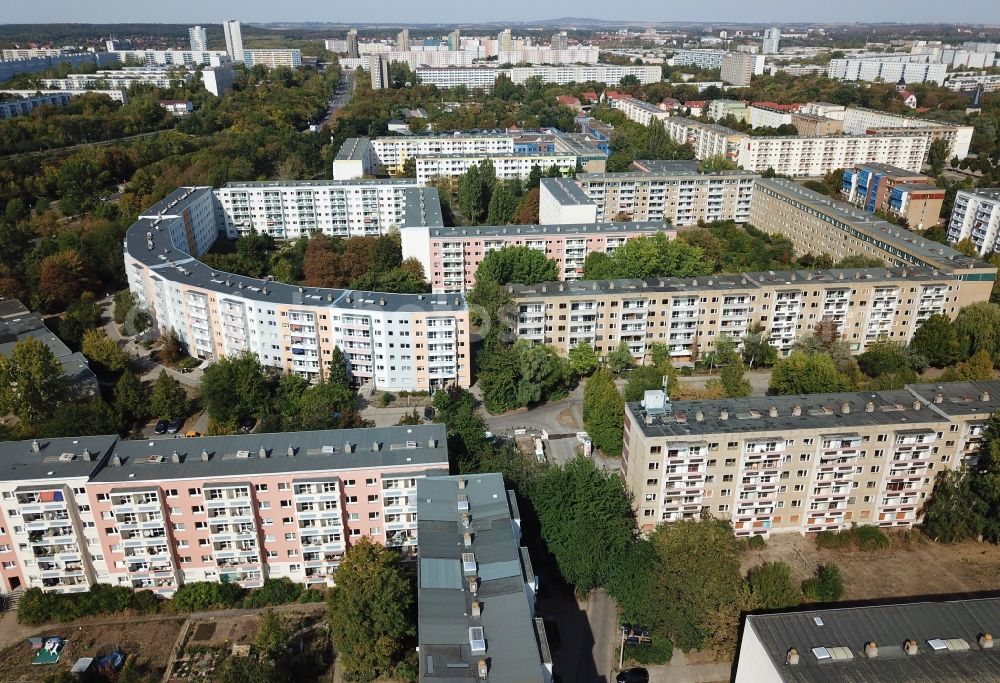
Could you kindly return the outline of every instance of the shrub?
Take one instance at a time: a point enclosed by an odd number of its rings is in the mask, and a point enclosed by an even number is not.
[[[802,582],[802,591],[806,597],[813,601],[824,602],[835,602],[842,598],[844,591],[843,580],[838,568],[833,564],[826,564],[817,566],[814,576]]]
[[[816,534],[816,544],[819,549],[842,549],[852,547],[864,551],[873,551],[888,548],[890,544],[890,540],[882,530],[872,525],[858,525],[838,532],[830,531],[823,531]]]
[[[388,406],[395,401],[396,398],[395,395],[389,392],[387,392],[382,394],[380,398],[380,402],[384,408],[385,407]]]
[[[303,591],[299,596],[297,600],[298,603],[311,603],[324,602],[326,598],[325,591],[313,588],[310,588]]]
[[[134,591],[130,588],[105,584],[96,584],[90,591],[68,594],[46,593],[37,588],[31,588],[24,593],[18,607],[18,620],[22,623],[33,626],[49,622],[65,622],[88,616],[123,612],[129,610],[145,613],[157,612],[161,604],[161,600],[149,591]]]
[[[242,607],[251,609],[290,603],[297,601],[303,591],[303,586],[286,577],[265,580],[261,588],[251,591],[243,601]]]
[[[882,530],[872,525],[864,525],[855,527],[851,530],[854,534],[858,546],[861,550],[868,551],[883,549],[889,547],[890,543],[889,539]]]
[[[747,539],[747,548],[755,550],[756,549],[762,549],[766,547],[766,541],[763,536],[759,535],[755,535]]]
[[[664,637],[656,637],[654,633],[653,642],[651,646],[636,646],[630,645],[625,647],[625,658],[630,661],[634,661],[640,664],[666,664],[672,659],[672,642],[668,639]]]
[[[193,612],[202,611],[214,608],[227,608],[234,607],[240,603],[246,593],[245,589],[234,583],[196,582],[182,585],[175,594],[171,603],[173,610],[181,612]]]

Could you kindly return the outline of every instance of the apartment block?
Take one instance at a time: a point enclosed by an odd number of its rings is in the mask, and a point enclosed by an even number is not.
[[[994,648],[992,635],[1000,623],[1000,599],[994,597],[962,600],[915,602],[893,600],[888,603],[746,615],[742,630],[734,683],[796,683],[834,678],[862,683],[909,683],[916,680],[955,683],[977,683],[995,680],[1000,661],[1000,651]]]
[[[236,582],[246,587],[259,587],[266,578],[286,577],[313,586],[327,586],[348,545],[364,536],[410,555],[415,554],[417,541],[417,481],[448,474],[447,440],[443,425],[416,426],[132,441],[110,436],[0,443],[4,463],[0,486],[2,502],[3,593],[32,586],[55,592],[83,591],[100,582],[148,590],[169,597],[184,583],[195,581]]]
[[[790,239],[798,253],[826,253],[838,260],[851,255],[873,256],[882,259],[888,266],[901,267],[915,266],[935,269],[968,283],[965,288],[989,289],[987,283],[995,279],[995,270],[981,261],[964,255],[950,247],[926,240],[915,233],[878,219],[844,202],[833,200],[788,180],[758,178],[756,182],[751,208],[750,222],[766,232],[779,233]]]
[[[111,66],[115,61],[115,56],[104,52],[94,53],[62,54],[51,56],[41,56],[0,61],[0,84],[20,74],[29,73],[36,73],[66,65],[72,67],[95,66],[99,68]]]
[[[964,239],[970,239],[976,246],[978,253],[984,256],[1000,249],[1000,188],[971,190],[959,190],[956,195],[953,209],[948,226],[948,238],[950,242],[955,243]]]
[[[488,66],[461,66],[427,67],[417,67],[416,72],[421,84],[428,85],[433,85],[441,89],[452,88],[463,86],[471,90],[493,91],[497,76],[504,71]]]
[[[266,366],[301,375],[313,381],[324,376],[334,347],[344,351],[354,383],[392,390],[429,390],[454,385],[465,387],[471,385],[468,307],[462,295],[409,295],[302,287],[215,271],[196,259],[207,251],[226,226],[212,188],[180,188],[142,214],[125,235],[125,268],[131,292],[152,316],[157,330],[174,329],[190,354],[209,361],[244,351],[254,352]],[[425,209],[418,203],[412,207],[414,225]]]
[[[301,50],[296,48],[258,49],[245,48],[243,52],[245,65],[249,68],[254,66],[261,65],[270,69],[282,67],[293,68],[301,67],[302,63]]]
[[[596,220],[664,221],[678,227],[696,225],[701,221],[708,222],[728,220],[744,223],[748,221],[756,173],[738,170],[701,173],[694,162],[652,162],[638,161],[639,165],[653,164],[635,172],[577,174],[574,184],[596,205]],[[540,203],[548,203],[547,188],[542,185]]]
[[[876,110],[857,107],[849,107],[845,109],[843,130],[845,135],[926,135],[930,141],[943,138],[949,145],[948,158],[956,157],[960,159],[967,158],[974,130],[972,126],[948,124],[883,112]],[[911,170],[919,171],[919,168]]]
[[[662,81],[662,68],[658,65],[630,65],[584,64],[572,64],[536,64],[532,66],[517,66],[504,70],[515,84],[523,84],[532,78],[541,78],[544,83],[564,84],[575,83],[583,83],[592,81],[616,86],[625,76],[634,76],[644,85]]]
[[[710,101],[707,110],[707,116],[715,122],[728,116],[733,116],[736,120],[746,122],[748,115],[748,104],[745,102],[732,100],[721,99]]]
[[[497,60],[499,64],[519,64],[523,63],[534,64],[551,64],[555,65],[570,64],[594,64],[598,63],[599,48],[595,46],[576,46],[565,49],[554,49],[550,47],[538,46],[526,46],[520,49],[499,50]]]
[[[872,82],[877,81],[894,83],[902,79],[907,83],[920,83],[929,82],[939,86],[944,82],[947,72],[947,66],[942,63],[919,63],[892,61],[882,58],[848,59],[830,59],[827,69],[827,76],[834,80]]]
[[[967,92],[974,91],[981,87],[984,92],[995,92],[1000,90],[1000,74],[987,74],[976,72],[954,72],[949,75],[947,80],[944,85],[952,91]]]
[[[937,187],[933,178],[883,164],[861,164],[844,171],[841,198],[870,213],[879,211],[905,220],[911,229],[922,230],[938,224],[945,193],[943,189]]]
[[[791,118],[791,125],[795,126],[798,135],[804,137],[819,137],[839,135],[843,133],[843,121],[812,114],[802,113],[801,111],[792,113]]]
[[[725,334],[740,343],[753,324],[761,324],[770,344],[783,356],[789,354],[797,338],[811,334],[817,323],[833,322],[853,353],[861,353],[874,341],[883,338],[907,344],[921,322],[935,313],[954,317],[962,306],[988,299],[991,281],[969,283],[931,268],[906,268],[787,271],[713,275],[687,279],[665,278],[540,283],[535,285],[507,285],[507,290],[516,307],[507,322],[515,336],[553,346],[561,356],[581,342],[589,343],[601,356],[607,356],[624,341],[638,363],[647,362],[652,343],[666,344],[675,363],[689,364],[713,350],[718,339]]]
[[[647,126],[653,121],[662,122],[670,117],[671,113],[652,104],[630,97],[623,98],[614,98],[609,100],[611,108],[619,110],[623,112],[627,118],[642,125]]]
[[[5,61],[19,60],[24,59],[31,59],[41,57],[57,57],[66,53],[60,48],[25,48],[21,49],[3,49],[0,53],[0,58]]]
[[[138,62],[148,66],[180,66],[191,67],[200,65],[216,67],[230,65],[238,60],[231,58],[227,51],[213,50],[195,50],[114,50],[108,52],[121,64]]]
[[[674,66],[692,66],[702,69],[716,69],[721,68],[723,57],[728,53],[723,50],[697,49],[680,49],[675,50],[671,59]]]
[[[426,194],[427,210],[418,213],[411,219],[441,225],[439,202],[436,189],[422,188],[416,179],[395,179],[391,180],[285,181],[233,182],[212,191],[216,204],[219,227],[230,240],[253,231],[282,239],[293,239],[318,232],[331,236],[377,236],[404,225],[408,203],[419,205]]]
[[[564,175],[572,174],[577,168],[577,159],[576,155],[558,154],[512,154],[438,154],[417,156],[415,160],[417,181],[424,184],[436,178],[445,178],[463,175],[470,168],[488,160],[492,163],[498,180],[509,180],[514,179],[527,180],[535,166],[546,171],[554,166]]]
[[[514,491],[505,490],[502,474],[423,478],[417,482],[419,557],[417,565],[419,664],[421,682],[488,680],[494,683],[551,683],[553,679],[552,659],[542,619],[535,616],[535,603],[539,585],[526,547],[521,546],[521,521]]]
[[[572,178],[542,178],[540,182],[539,207],[539,223],[543,225],[558,224],[584,224],[597,222],[597,205],[580,187]]]
[[[771,102],[754,102],[748,108],[748,122],[752,128],[763,127],[777,128],[782,125],[788,125],[792,123],[792,116],[798,109],[798,105],[782,105]]]
[[[189,71],[182,67],[126,67],[119,70],[98,71],[94,73],[82,74],[69,74],[63,78],[44,78],[39,80],[44,88],[68,91],[93,90],[104,93],[108,90],[126,90],[133,85],[151,85],[158,88],[169,88],[178,83],[188,83],[194,76],[194,71]],[[231,67],[225,66],[214,69],[206,69],[206,71],[229,71]],[[205,89],[210,89],[207,83]]]
[[[722,81],[730,85],[741,86],[749,85],[752,76],[761,73],[764,61],[764,56],[744,53],[731,53],[727,52],[723,56],[720,63],[720,77]]]
[[[704,512],[731,522],[737,537],[839,530],[858,524],[909,528],[921,521],[921,508],[931,493],[937,473],[975,462],[986,421],[1000,408],[1000,381],[910,385],[900,390],[670,402],[661,391],[647,392],[643,402],[626,404],[622,475],[634,496],[634,505],[641,528],[652,529],[657,523],[697,518]]]
[[[401,232],[403,258],[417,258],[422,264],[434,292],[457,292],[471,289],[475,282],[475,272],[488,253],[507,247],[526,247],[540,251],[548,258],[557,261],[560,280],[575,280],[581,277],[585,259],[589,253],[611,253],[629,239],[664,232],[671,238],[676,234],[661,222],[644,222],[535,225],[440,227],[406,227]]]
[[[347,138],[335,156],[332,166],[332,179],[338,181],[360,179],[367,175],[373,175],[378,172],[380,161],[369,138]]]
[[[425,67],[438,68],[456,67],[469,68],[474,67],[476,54],[472,51],[422,50],[410,50],[406,51],[394,50],[390,50],[369,54],[361,54],[359,65],[368,70],[381,58],[390,62],[401,62],[406,64],[412,71]]]
[[[29,114],[36,108],[44,106],[62,107],[69,104],[71,97],[67,92],[55,92],[45,94],[35,93],[15,99],[0,99],[0,119],[7,119]],[[0,95],[4,95],[8,91],[0,91]]]

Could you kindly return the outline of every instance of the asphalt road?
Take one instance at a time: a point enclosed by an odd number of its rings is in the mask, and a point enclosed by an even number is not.
[[[336,112],[348,104],[352,98],[355,85],[355,75],[353,71],[345,70],[341,69],[341,80],[337,89],[331,96],[327,113],[323,120],[319,124],[319,128],[326,126]]]

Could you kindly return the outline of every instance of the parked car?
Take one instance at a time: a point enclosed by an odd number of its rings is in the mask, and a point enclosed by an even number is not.
[[[177,434],[180,430],[184,423],[185,419],[182,417],[177,417],[170,421],[167,428],[167,432],[171,434]]]
[[[167,433],[169,422],[164,419],[159,419],[154,428],[154,434],[161,435]]]
[[[622,670],[616,677],[616,683],[649,683],[649,673],[646,668],[638,667]]]

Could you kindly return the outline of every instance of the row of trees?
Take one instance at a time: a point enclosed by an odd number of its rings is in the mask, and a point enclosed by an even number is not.
[[[562,177],[561,171],[555,165],[544,170],[536,164],[525,181],[519,179],[497,180],[494,163],[488,159],[472,166],[457,179],[439,178],[435,182],[441,194],[443,205],[448,206],[454,202],[466,224],[481,225],[538,224],[539,180],[544,177]]]

